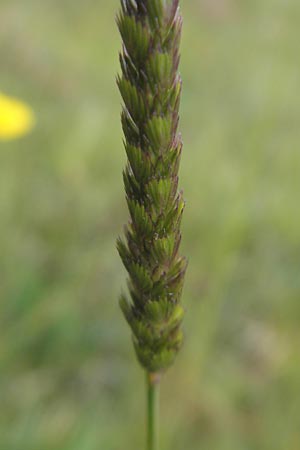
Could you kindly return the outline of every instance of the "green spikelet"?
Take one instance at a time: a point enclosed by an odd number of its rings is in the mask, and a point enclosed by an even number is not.
[[[123,175],[130,220],[125,229],[125,241],[118,239],[117,245],[119,253],[129,275],[128,286],[130,294],[130,301],[125,295],[121,296],[120,305],[132,331],[135,350],[140,363],[150,373],[161,372],[171,365],[182,343],[182,332],[180,327],[184,313],[180,300],[187,263],[178,253],[181,239],[180,225],[184,204],[182,193],[178,191],[178,170],[182,147],[181,138],[177,131],[181,86],[181,79],[178,72],[179,50],[182,22],[178,6],[179,0],[121,0],[121,9],[117,18],[117,22],[123,42],[123,47],[120,57],[122,76],[118,77],[117,82],[123,100],[122,123],[125,139],[125,148],[128,159],[128,163]]]

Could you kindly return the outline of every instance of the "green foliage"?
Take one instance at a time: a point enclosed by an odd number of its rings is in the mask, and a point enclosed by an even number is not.
[[[178,171],[182,145],[177,129],[181,82],[178,72],[179,48],[181,29],[181,18],[176,0],[170,1],[156,0],[135,2],[131,0],[123,0],[117,22],[123,42],[123,50],[120,56],[122,75],[116,79],[123,101],[122,124],[125,137],[125,148],[128,159],[128,163],[123,175],[130,220],[125,230],[126,242],[119,238],[117,242],[118,251],[129,275],[128,286],[131,296],[129,301],[123,293],[119,304],[132,330],[134,346],[139,360],[143,367],[150,372],[162,371],[172,364],[183,340],[182,332],[180,326],[185,312],[179,304],[187,262],[178,254],[181,239],[180,222],[184,205],[182,194],[178,192]]]

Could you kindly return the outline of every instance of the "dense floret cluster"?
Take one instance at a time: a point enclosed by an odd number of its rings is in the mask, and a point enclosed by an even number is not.
[[[184,204],[182,194],[178,189],[178,172],[182,146],[181,137],[177,130],[179,118],[178,114],[181,91],[181,79],[178,72],[179,58],[179,49],[182,21],[178,6],[179,0],[122,0],[117,22],[123,42],[123,47],[120,57],[122,75],[116,80],[123,100],[122,123],[125,138],[124,142],[128,161],[124,174],[126,197],[130,215],[130,222],[125,228],[125,240],[119,238],[117,244],[119,253],[129,275],[128,284],[130,300],[125,294],[121,296],[120,304],[124,314],[132,330],[135,349],[140,363],[149,372],[159,372],[171,365],[182,343],[181,323],[184,313],[180,300],[187,263],[185,258],[178,255],[181,238],[180,227]]]

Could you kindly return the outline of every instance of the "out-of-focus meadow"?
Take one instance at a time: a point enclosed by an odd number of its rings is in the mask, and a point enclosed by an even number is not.
[[[134,356],[127,326],[118,308],[117,297],[125,281],[125,273],[115,249],[115,240],[127,219],[121,173],[125,162],[120,124],[120,99],[115,85],[120,41],[114,20],[118,0],[0,0],[0,91],[27,101],[35,111],[37,123],[32,133],[22,139],[0,143],[0,450],[97,450],[143,449],[144,436],[144,378]],[[168,450],[299,450],[300,446],[300,212],[299,205],[300,183],[300,66],[299,51],[300,29],[300,4],[298,0],[181,0],[185,21],[181,66],[184,85],[181,113],[181,125],[185,146],[180,178],[187,202],[183,227],[182,251],[190,260],[183,300],[187,310],[185,322],[186,344],[175,364],[163,381],[161,415],[161,449]]]

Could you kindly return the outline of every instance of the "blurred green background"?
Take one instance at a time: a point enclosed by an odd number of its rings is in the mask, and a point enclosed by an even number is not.
[[[0,0],[0,90],[29,102],[37,115],[37,124],[32,134],[22,139],[0,144],[0,450],[131,450],[144,448],[144,377],[134,358],[129,332],[117,304],[118,293],[125,284],[125,273],[115,249],[115,240],[127,219],[121,173],[125,160],[120,123],[120,98],[115,83],[120,42],[114,20],[118,0]],[[299,208],[300,178],[300,117],[299,74],[300,4],[298,0],[181,0],[184,22],[181,70],[184,82],[180,124],[186,146],[181,167],[181,182],[187,202],[183,227],[182,251],[190,260],[183,300],[187,310],[185,324],[186,344],[176,363],[163,380],[161,414],[161,446],[162,450],[299,450],[300,446],[300,212]]]

